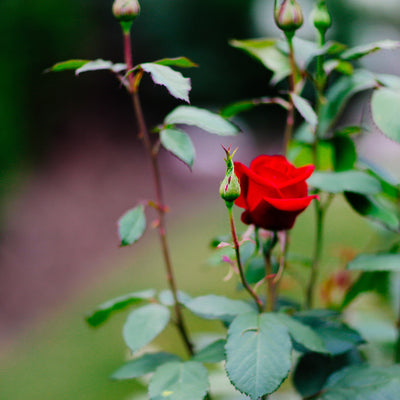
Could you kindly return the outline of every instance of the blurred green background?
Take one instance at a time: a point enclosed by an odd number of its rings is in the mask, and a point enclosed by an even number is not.
[[[126,352],[120,333],[124,315],[117,316],[104,328],[92,332],[83,322],[83,313],[109,297],[152,286],[164,288],[157,238],[152,231],[132,250],[118,250],[114,222],[129,207],[152,193],[144,176],[147,166],[135,137],[129,99],[112,76],[101,72],[74,77],[72,73],[44,74],[46,68],[59,61],[75,58],[122,60],[120,28],[111,15],[112,0],[72,0],[68,2],[12,0],[2,0],[0,4],[0,300],[0,400],[37,399],[121,399],[140,389],[139,383],[111,383],[107,378],[124,360]],[[268,83],[270,74],[253,60],[227,44],[228,40],[279,35],[272,20],[272,0],[141,0],[142,14],[135,24],[133,37],[134,59],[138,62],[183,55],[200,64],[200,68],[183,72],[192,79],[191,103],[195,105],[217,108],[231,101],[274,93]],[[171,241],[181,287],[195,295],[214,290],[237,296],[234,283],[221,283],[226,270],[206,267],[209,237],[227,231],[227,220],[215,190],[224,167],[218,141],[209,142],[198,137],[198,160],[193,175],[165,157],[166,192],[171,204]],[[400,37],[400,5],[397,1],[327,0],[335,21],[328,37],[350,44]],[[360,250],[374,245],[373,229],[338,201],[330,214],[332,224],[326,239],[326,268],[336,264],[342,243]],[[241,159],[248,159],[260,152],[271,153],[278,150],[282,115],[275,109],[264,108],[247,114],[240,122],[247,135],[239,140]],[[176,104],[162,88],[156,87],[146,80],[142,94],[146,117],[154,125]],[[293,235],[293,248],[308,255],[312,236],[310,211],[300,218]],[[363,62],[374,70],[398,74],[399,56],[385,53],[385,58],[371,55]],[[168,331],[156,343],[175,347],[173,331]],[[195,330],[220,329],[217,325],[204,326],[192,317]],[[314,35],[307,22],[299,34],[306,39]],[[314,2],[300,0],[307,16]],[[379,158],[381,154],[376,148],[373,155]]]

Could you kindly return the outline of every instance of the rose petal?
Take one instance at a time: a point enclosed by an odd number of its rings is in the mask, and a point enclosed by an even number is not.
[[[295,211],[304,210],[310,203],[314,199],[318,199],[318,195],[311,195],[306,197],[300,198],[285,199],[271,198],[264,198],[264,201],[268,203],[275,208],[282,211]]]
[[[280,193],[270,181],[262,178],[257,175],[242,163],[236,162],[234,163],[235,169],[235,173],[239,180],[241,188],[241,194],[235,202],[236,205],[243,208],[253,208],[265,197],[282,197]]]
[[[258,174],[251,169],[239,162],[234,162],[235,168],[235,173],[237,165],[241,172],[242,173],[246,175],[255,182],[258,183],[263,186],[271,186],[276,187],[275,183],[270,179],[268,177],[262,176]]]
[[[314,165],[308,165],[298,168],[296,168],[296,173],[295,171],[296,176],[292,178],[285,181],[283,181],[277,184],[277,185],[280,189],[288,187],[304,181],[309,178],[312,174],[315,168]]]

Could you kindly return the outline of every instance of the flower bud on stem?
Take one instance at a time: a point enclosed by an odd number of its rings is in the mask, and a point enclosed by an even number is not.
[[[235,149],[231,155],[230,145],[228,149],[222,146],[227,155],[225,160],[227,169],[224,180],[222,181],[219,189],[221,198],[224,200],[228,209],[232,208],[235,200],[240,196],[241,190],[238,178],[237,177],[234,172],[234,165],[232,159],[237,149]]]
[[[279,7],[276,0],[275,0],[274,9],[274,16],[276,24],[281,30],[293,37],[296,30],[302,26],[303,22],[303,16],[302,11],[300,6],[296,0],[283,0]]]
[[[114,16],[120,23],[124,33],[130,32],[131,27],[133,22],[137,17],[140,13],[140,6],[137,0],[115,0],[113,4],[112,9]]]
[[[256,293],[248,283],[245,277],[240,255],[240,248],[235,226],[232,209],[234,202],[240,195],[240,184],[238,179],[234,172],[234,165],[232,159],[237,149],[232,152],[229,145],[228,149],[222,146],[226,154],[226,158],[225,160],[227,168],[225,177],[220,186],[220,194],[222,199],[224,200],[229,213],[229,218],[231,230],[231,233],[233,241],[238,269],[241,281],[243,285],[255,302],[260,313],[263,309],[263,303]]]

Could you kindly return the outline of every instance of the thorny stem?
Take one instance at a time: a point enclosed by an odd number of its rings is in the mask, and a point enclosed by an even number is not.
[[[230,224],[232,237],[236,256],[237,264],[241,281],[243,285],[250,295],[255,301],[259,311],[261,313],[263,309],[263,304],[261,300],[255,292],[248,283],[245,277],[241,261],[239,244],[236,231],[232,210],[232,207],[228,208],[229,214]]]
[[[395,363],[400,363],[400,303],[398,313],[399,313],[397,323],[397,328],[398,336],[395,349],[395,354],[394,359]]]
[[[189,338],[178,299],[178,292],[170,255],[167,239],[165,220],[165,207],[162,190],[160,171],[157,156],[157,152],[154,152],[152,146],[148,130],[147,129],[140,101],[137,90],[138,88],[135,82],[135,76],[131,72],[128,77],[129,87],[129,91],[132,97],[133,107],[137,120],[139,131],[139,137],[142,141],[151,160],[156,196],[157,205],[156,209],[158,214],[158,229],[164,261],[166,269],[166,277],[173,296],[176,321],[176,325],[189,354],[193,357],[194,353],[193,346]],[[125,62],[127,66],[127,72],[133,68],[131,46],[131,41],[129,32],[124,32],[124,52]]]
[[[294,123],[294,104],[291,96],[289,93],[289,102],[287,116],[286,125],[284,133],[283,146],[283,154],[286,155],[287,153],[289,143],[291,139],[293,133]],[[289,89],[292,94],[295,90],[295,85],[297,70],[294,54],[293,41],[293,37],[288,35],[286,36],[289,47],[289,58],[291,69],[291,73],[289,79]]]
[[[273,231],[273,237],[270,243],[267,244],[268,247],[263,249],[265,265],[266,297],[266,311],[273,312],[275,308],[276,298],[276,283],[274,279],[275,277],[273,273],[271,260],[272,250],[277,240],[277,233]]]

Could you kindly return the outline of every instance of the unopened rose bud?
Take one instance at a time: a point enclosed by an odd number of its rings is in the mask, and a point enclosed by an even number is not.
[[[275,21],[278,27],[285,32],[293,33],[302,26],[303,22],[303,16],[302,11],[300,6],[296,0],[284,0],[279,7],[275,2],[275,8],[274,13]]]
[[[318,1],[318,2],[313,10],[311,17],[315,28],[323,34],[325,34],[326,30],[331,26],[332,22],[328,9],[324,0],[323,0]]]
[[[115,17],[117,19],[121,22],[130,22],[134,20],[138,16],[140,12],[140,6],[138,0],[115,0],[113,4],[112,10]]]
[[[225,200],[226,206],[231,209],[235,200],[240,196],[241,190],[239,181],[234,171],[234,166],[232,158],[236,150],[231,154],[230,147],[227,149],[224,148],[227,156],[225,160],[227,168],[224,180],[221,183],[219,192],[222,199]]]

